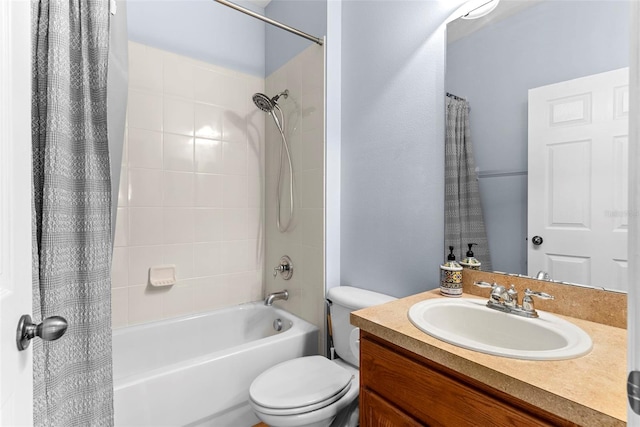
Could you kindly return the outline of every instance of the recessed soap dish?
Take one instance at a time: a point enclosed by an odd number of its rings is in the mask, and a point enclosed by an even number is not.
[[[176,284],[176,269],[175,265],[161,265],[159,266],[152,266],[149,271],[149,281],[152,286],[160,287],[163,286],[170,286]]]

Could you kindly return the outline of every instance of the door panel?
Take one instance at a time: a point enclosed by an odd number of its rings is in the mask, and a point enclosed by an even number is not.
[[[529,90],[529,153],[528,222],[529,231],[528,274],[534,276],[541,270],[547,271],[552,279],[622,290],[628,289],[626,276],[628,221],[628,127],[629,105],[628,70],[624,68]],[[531,240],[533,236],[543,236],[542,245],[534,245]]]
[[[555,144],[548,144],[547,149],[548,177],[547,181],[550,185],[546,193],[546,198],[545,202],[549,209],[547,227],[566,229],[572,228],[577,229],[588,229],[590,225],[591,212],[590,207],[591,182],[590,178],[591,170],[591,140],[572,141]]]
[[[30,17],[30,2],[16,1],[0,1],[0,424],[4,426],[32,425],[32,350],[18,352],[16,344],[16,330],[20,316],[31,312],[31,189],[30,78],[31,74]]]

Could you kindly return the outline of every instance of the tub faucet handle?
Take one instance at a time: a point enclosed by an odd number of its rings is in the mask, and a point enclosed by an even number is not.
[[[276,278],[279,272],[284,280],[288,280],[292,277],[293,271],[293,265],[291,259],[286,255],[281,257],[278,265],[274,268],[273,277]]]
[[[288,266],[283,265],[279,265],[275,267],[274,268],[273,278],[277,277],[277,274],[280,273],[287,271],[289,269]]]

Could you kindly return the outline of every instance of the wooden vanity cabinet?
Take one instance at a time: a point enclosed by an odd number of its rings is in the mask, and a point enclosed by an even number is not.
[[[574,424],[445,367],[366,332],[362,331],[360,345],[361,356],[360,363],[360,427],[442,426],[574,426]]]

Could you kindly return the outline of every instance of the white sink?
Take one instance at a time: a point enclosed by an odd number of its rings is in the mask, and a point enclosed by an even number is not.
[[[592,347],[592,341],[588,334],[575,325],[549,313],[538,311],[539,318],[527,318],[501,312],[486,307],[486,300],[476,299],[442,299],[425,300],[414,305],[409,309],[408,317],[417,328],[436,338],[461,347],[493,355],[529,360],[560,360],[576,358],[589,353]]]

